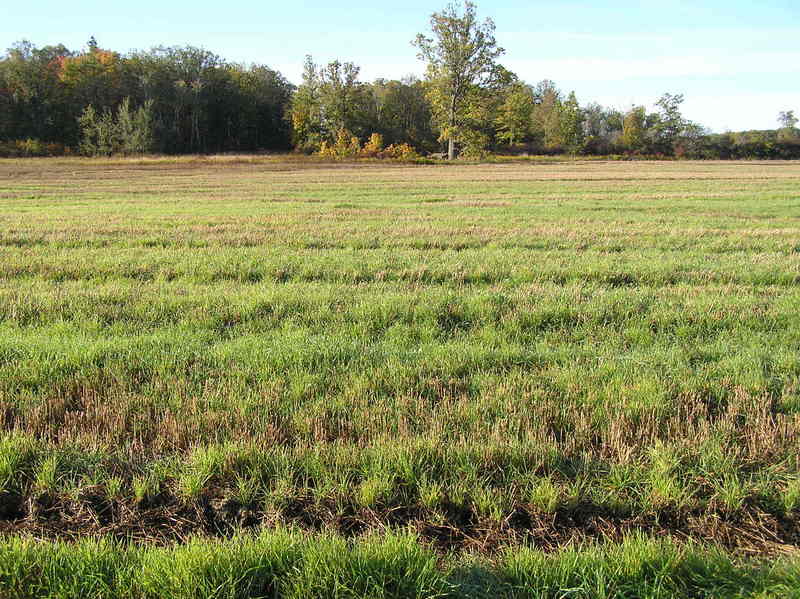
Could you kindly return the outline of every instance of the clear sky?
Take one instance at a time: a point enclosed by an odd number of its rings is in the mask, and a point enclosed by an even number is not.
[[[623,109],[637,103],[650,105],[664,92],[685,93],[684,115],[717,131],[775,127],[779,110],[794,109],[800,114],[800,0],[561,0],[477,0],[479,14],[496,20],[498,43],[508,51],[501,62],[531,84],[547,77],[567,91],[575,90],[581,103],[593,101]],[[425,71],[409,42],[416,33],[427,30],[429,13],[442,8],[446,1],[405,0],[401,2],[298,0],[228,0],[221,2],[174,0],[123,2],[86,0],[70,3],[42,0],[34,2],[8,2],[0,13],[0,47],[7,47],[17,40],[28,39],[38,46],[60,43],[79,50],[93,34],[101,47],[123,51],[161,45],[200,45],[231,61],[266,64],[298,83],[305,54],[313,54],[316,63],[336,59],[353,61],[362,67],[362,79],[396,78]]]

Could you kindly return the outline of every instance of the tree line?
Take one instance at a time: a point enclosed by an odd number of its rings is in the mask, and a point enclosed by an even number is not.
[[[295,89],[282,74],[263,65],[247,67],[227,62],[209,51],[192,47],[158,47],[146,52],[135,52],[125,55],[100,48],[92,39],[84,51],[74,52],[61,45],[38,48],[26,41],[13,46],[0,61],[0,140],[39,140],[92,153],[126,152],[199,153],[290,149],[290,127],[284,115]]]
[[[565,93],[550,79],[530,85],[498,62],[505,52],[497,44],[492,19],[478,20],[475,4],[468,1],[461,6],[451,5],[431,16],[429,35],[421,34],[412,42],[427,67],[425,77],[363,82],[356,63],[335,61],[322,65],[307,57],[300,85],[296,86],[269,66],[234,64],[204,49],[192,47],[160,47],[123,54],[99,47],[93,37],[81,51],[72,51],[62,45],[37,47],[26,40],[13,45],[0,60],[0,155],[40,155],[76,152],[84,155],[293,151],[338,157],[365,156],[413,157],[423,153],[480,158],[488,153],[537,154],[653,155],[704,158],[800,158],[800,133],[794,111],[782,112],[775,130],[713,134],[682,116],[683,95],[666,93],[655,102],[655,112],[638,105],[622,111],[592,102],[581,104],[574,92]]]

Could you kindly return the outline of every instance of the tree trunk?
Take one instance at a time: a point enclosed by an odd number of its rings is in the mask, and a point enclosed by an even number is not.
[[[448,160],[453,161],[455,158],[455,152],[454,133],[456,118],[456,94],[453,94],[451,99],[450,114],[450,130],[448,142]]]

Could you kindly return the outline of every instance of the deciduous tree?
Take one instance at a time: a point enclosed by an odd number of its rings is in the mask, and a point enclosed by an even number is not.
[[[783,111],[779,113],[778,121],[782,129],[795,129],[798,123],[798,119],[792,109],[787,111]]]
[[[683,94],[674,94],[666,93],[655,103],[658,110],[657,117],[654,121],[653,132],[655,142],[660,150],[670,154],[673,151],[675,144],[685,129],[687,122],[681,114],[680,107],[684,100]]]
[[[442,136],[448,143],[448,155],[450,159],[455,159],[455,144],[460,134],[459,127],[461,123],[464,104],[471,87],[488,85],[495,73],[496,59],[505,52],[497,45],[494,34],[495,26],[492,20],[487,18],[482,24],[478,21],[475,4],[466,0],[461,11],[456,4],[450,4],[441,12],[433,13],[430,22],[433,38],[419,33],[414,43],[419,52],[418,57],[428,63],[427,77],[435,99],[446,103],[445,110],[439,110],[440,117],[445,119],[440,125]]]
[[[533,112],[535,104],[532,90],[529,86],[522,83],[516,83],[508,88],[499,107],[496,122],[499,138],[512,145],[524,139],[530,133]]]
[[[795,115],[793,110],[789,110],[780,112],[778,120],[781,126],[780,130],[778,132],[778,140],[782,142],[792,142],[796,143],[799,138],[800,140],[800,133],[797,128],[798,119]]]
[[[642,106],[631,107],[631,109],[625,116],[623,124],[623,131],[620,141],[627,150],[638,151],[644,148],[646,141],[646,109]]]
[[[584,140],[583,118],[583,112],[580,107],[578,101],[574,92],[571,92],[566,102],[563,103],[560,110],[560,121],[561,135],[563,142],[564,148],[571,153],[576,153],[582,148]]]

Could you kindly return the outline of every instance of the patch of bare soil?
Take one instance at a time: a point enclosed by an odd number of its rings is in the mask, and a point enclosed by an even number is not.
[[[108,499],[99,490],[88,488],[77,498],[60,498],[45,494],[28,498],[6,494],[0,497],[0,536],[27,534],[42,539],[75,539],[89,537],[110,537],[127,542],[171,545],[199,535],[214,538],[227,538],[238,532],[292,525],[310,531],[332,531],[347,537],[356,537],[371,532],[401,527],[414,529],[423,542],[443,551],[476,551],[490,555],[510,545],[526,545],[549,551],[580,542],[593,540],[614,541],[634,532],[644,532],[650,535],[713,543],[740,554],[759,556],[772,556],[800,551],[800,517],[784,518],[750,507],[735,513],[663,511],[629,516],[610,514],[590,504],[582,504],[572,509],[546,513],[529,506],[519,506],[502,520],[483,517],[471,510],[444,504],[434,513],[425,508],[397,506],[374,509],[339,502],[294,498],[279,509],[266,509],[242,505],[231,499],[205,497],[189,504],[165,493],[143,504]]]

